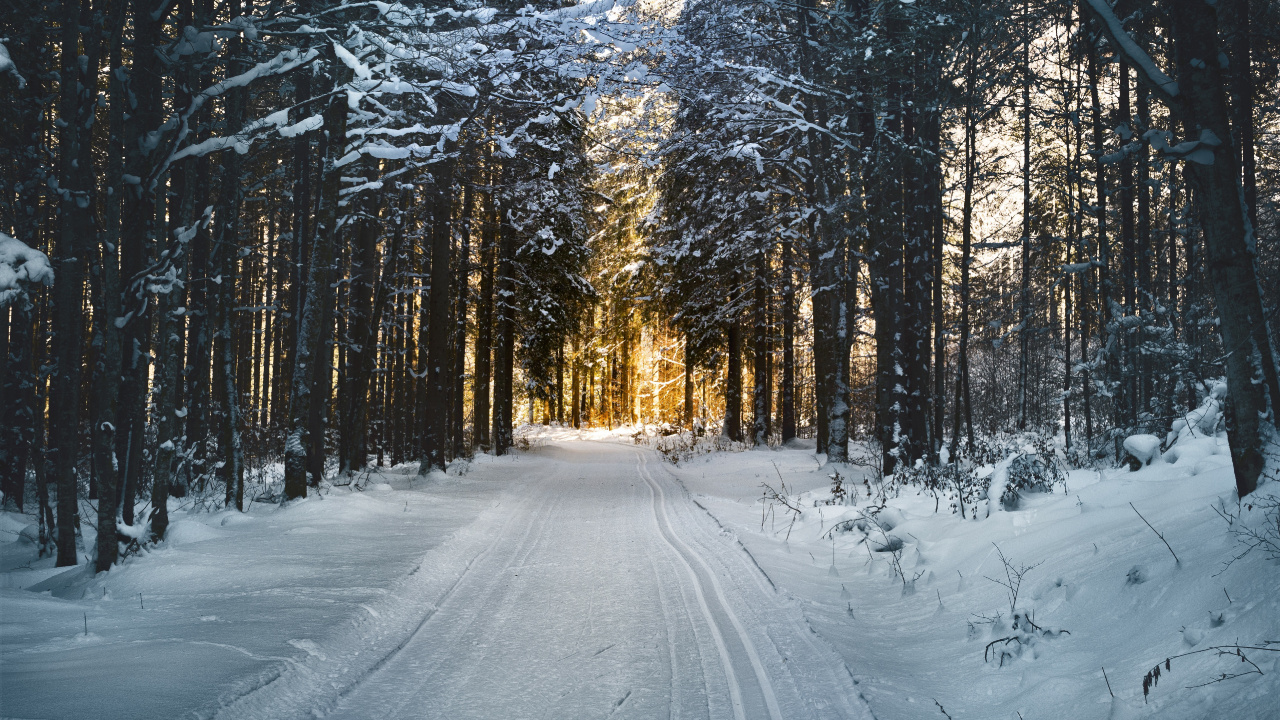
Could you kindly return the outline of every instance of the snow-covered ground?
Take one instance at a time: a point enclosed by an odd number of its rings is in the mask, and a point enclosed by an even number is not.
[[[341,488],[285,506],[254,504],[247,513],[176,513],[168,541],[95,578],[78,569],[29,585],[50,574],[51,559],[33,562],[35,546],[9,532],[1,536],[5,589],[0,592],[0,716],[26,718],[77,718],[114,719],[208,717],[220,706],[306,661],[396,637],[421,617],[421,608],[404,601],[419,591],[427,598],[459,568],[486,528],[500,521],[508,479],[518,471],[515,462],[491,459],[463,477],[415,481],[410,468],[373,477],[363,492]],[[18,530],[14,515],[8,514],[5,529]]]
[[[1235,512],[1234,488],[1224,435],[1184,446],[1183,458],[1171,465],[1159,459],[1144,469],[1075,470],[1067,478],[1067,492],[1026,496],[1019,510],[966,520],[936,508],[933,495],[905,490],[879,514],[885,535],[873,524],[832,532],[843,520],[858,519],[871,500],[863,486],[856,506],[828,506],[830,469],[820,470],[811,451],[795,450],[712,454],[692,459],[673,471],[699,502],[739,539],[785,596],[794,596],[820,635],[841,653],[879,719],[943,718],[940,706],[953,718],[1243,718],[1280,719],[1280,652],[1244,651],[1260,672],[1218,682],[1222,676],[1254,670],[1237,657],[1205,652],[1163,664],[1165,658],[1219,645],[1280,646],[1280,564],[1257,551],[1223,570],[1239,549],[1215,507]],[[1018,568],[1034,565],[1022,582],[1016,610],[1050,633],[1014,631],[1001,552]],[[761,501],[763,482],[777,489],[783,478],[804,512],[792,525],[785,509]],[[893,570],[891,552],[879,552],[890,538],[901,540],[901,577]],[[1144,704],[1143,677],[1159,663],[1162,675]],[[1166,537],[1180,562],[1135,512],[1135,508]],[[1255,510],[1246,520],[1255,528],[1262,519]],[[1259,493],[1276,493],[1274,481]],[[1019,635],[1012,643],[990,642]]]
[[[27,718],[335,718],[944,718],[1130,718],[1278,718],[1280,652],[1245,650],[1249,663],[1209,651],[1163,663],[1165,658],[1220,645],[1262,646],[1280,639],[1280,564],[1257,551],[1224,570],[1236,547],[1217,511],[1235,511],[1224,438],[1203,437],[1141,470],[1073,470],[1065,492],[1027,496],[1019,509],[963,521],[928,494],[900,493],[875,515],[882,530],[859,520],[871,499],[855,476],[856,503],[829,505],[829,474],[806,448],[701,454],[674,466],[624,431],[583,433],[553,428],[529,433],[533,448],[508,458],[479,458],[461,474],[414,481],[411,466],[376,475],[362,492],[344,487],[288,506],[254,505],[248,513],[179,513],[166,543],[94,578],[78,570],[56,575],[19,534],[27,520],[10,513],[0,527],[0,716]],[[1014,627],[1000,554],[1027,571],[1014,608],[1042,630]],[[798,518],[761,493],[784,482]],[[1144,705],[1142,677],[1159,663],[1163,674]],[[1180,563],[1134,511],[1135,507],[1169,541]],[[898,554],[876,550],[901,542]]]

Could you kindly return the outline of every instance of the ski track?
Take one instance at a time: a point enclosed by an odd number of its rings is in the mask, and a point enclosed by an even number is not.
[[[733,536],[718,526],[658,460],[651,469],[652,451],[612,443],[570,442],[539,449],[513,467],[526,477],[513,480],[508,502],[459,533],[451,565],[431,581],[411,577],[384,596],[379,612],[393,617],[363,632],[337,636],[322,658],[289,665],[221,707],[218,718],[328,717],[355,720],[370,718],[551,718],[704,718],[708,720],[775,720],[873,717],[843,662],[811,629],[793,600],[778,594]],[[427,557],[421,567],[425,570],[442,558]]]

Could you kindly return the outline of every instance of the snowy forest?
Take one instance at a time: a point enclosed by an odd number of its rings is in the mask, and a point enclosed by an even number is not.
[[[1179,519],[1139,512],[1146,490],[1079,499],[1078,479],[1165,473],[1193,465],[1221,483],[1170,492],[1210,515],[1194,543],[1217,549],[1258,591],[1248,628],[1213,646],[1269,682],[1278,673],[1280,501],[1272,494],[1280,416],[1280,3],[1271,0],[538,0],[530,3],[305,0],[0,0],[0,491],[13,542],[0,574],[42,568],[93,568],[74,582],[106,597],[124,573],[192,541],[193,522],[220,534],[257,510],[319,513],[313,500],[538,473],[589,433],[599,441],[658,451],[624,469],[656,507],[712,492],[656,476],[692,466],[749,476],[758,535],[798,548],[792,530],[812,526],[813,553],[830,553],[834,617],[859,618],[848,569],[837,572],[837,548],[856,535],[871,566],[898,578],[902,594],[943,612],[947,587],[915,595],[929,551],[890,533],[912,511],[894,508],[902,495],[956,526],[1060,495],[1072,512],[1098,502],[1117,508],[1126,544],[1173,541]],[[683,509],[646,510],[697,594],[723,661],[731,703],[706,702],[710,717],[859,717],[877,699],[850,655],[839,683],[856,682],[827,706],[830,684],[776,690],[711,555],[679,539],[698,524]],[[1072,633],[1031,621],[1016,586],[1036,566],[1006,559],[994,583],[1012,593],[1004,615],[970,614],[992,657]],[[1101,717],[1203,717],[1215,686],[1165,707],[1145,705],[1169,651],[1126,635],[1145,665],[1140,698],[1111,675]],[[48,687],[9,653],[0,716],[38,711]],[[957,698],[879,705],[879,717],[1012,717]],[[286,717],[263,699],[262,685],[206,704],[232,717]],[[1274,684],[1248,686],[1235,717],[1274,717]],[[1194,581],[1135,563],[1125,587]],[[613,710],[654,718],[631,688]],[[337,656],[288,640],[309,663]],[[499,717],[473,705],[440,717]],[[192,704],[119,717],[165,717]],[[554,711],[550,716],[595,717],[596,709]],[[29,630],[55,610],[31,610]]]

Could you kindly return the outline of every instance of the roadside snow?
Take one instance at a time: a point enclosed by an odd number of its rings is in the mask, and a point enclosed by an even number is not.
[[[870,499],[861,475],[855,476],[856,505],[828,505],[831,467],[820,468],[810,452],[788,449],[767,453],[717,453],[692,459],[674,470],[698,501],[741,541],[782,593],[794,597],[814,627],[845,659],[880,720],[937,719],[940,703],[953,718],[1156,718],[1172,720],[1212,717],[1275,720],[1280,689],[1280,652],[1246,651],[1261,672],[1217,682],[1222,673],[1240,673],[1241,660],[1209,652],[1174,660],[1144,704],[1143,676],[1168,657],[1216,645],[1259,645],[1280,640],[1280,564],[1255,553],[1225,569],[1237,549],[1215,507],[1228,513],[1237,511],[1225,435],[1187,435],[1162,462],[1131,473],[1126,469],[1076,470],[1069,475],[1066,494],[1030,494],[1016,511],[999,512],[977,521],[935,512],[935,498],[912,489],[890,499],[875,524],[862,521]],[[1015,610],[1050,633],[1015,631],[1000,553],[1017,567],[1028,567]],[[784,508],[761,501],[762,482],[776,488],[783,479],[803,510],[792,526]],[[1179,564],[1128,504],[1132,503],[1165,536],[1180,558]],[[901,577],[893,568],[893,554],[885,547],[900,544]]]
[[[510,463],[477,463],[465,477],[426,485],[414,478],[415,467],[399,468],[376,476],[371,493],[342,488],[284,506],[254,504],[248,512],[195,513],[173,506],[174,520],[164,544],[94,578],[83,568],[53,569],[51,557],[38,561],[34,544],[10,538],[25,517],[6,513],[0,523],[0,579],[0,717],[115,719],[208,717],[219,707],[280,675],[286,668],[323,659],[334,639],[388,631],[387,619],[396,623],[394,589],[405,577],[422,576],[421,567],[456,570],[451,563],[427,559],[465,554],[462,531],[500,501]]]

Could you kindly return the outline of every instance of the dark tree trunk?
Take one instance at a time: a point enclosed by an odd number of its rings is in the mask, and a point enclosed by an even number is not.
[[[782,326],[783,362],[781,384],[781,439],[784,444],[797,436],[796,397],[795,334],[796,317],[795,270],[793,266],[793,241],[789,235],[782,239],[781,259],[782,285]],[[687,383],[686,396],[690,405],[692,400],[691,375]]]
[[[1137,314],[1136,265],[1137,256],[1135,210],[1134,165],[1132,156],[1126,152],[1120,162],[1118,192],[1121,218],[1122,290],[1125,316]],[[1119,405],[1123,424],[1129,428],[1135,427],[1137,422],[1138,400],[1136,389],[1136,349],[1133,337],[1126,333],[1123,337],[1122,346]],[[1122,141],[1129,141],[1133,125],[1129,70],[1128,64],[1122,61],[1117,65],[1120,85],[1118,122],[1124,130]]]
[[[366,435],[370,377],[376,352],[377,332],[380,322],[374,288],[376,282],[381,295],[382,287],[377,270],[377,206],[367,206],[364,211],[372,216],[361,220],[354,231],[348,297],[347,321],[344,342],[347,348],[337,403],[340,429],[339,472],[348,475],[364,467],[367,459]],[[395,254],[389,251],[388,260]]]
[[[112,192],[106,199],[106,216],[96,275],[97,285],[93,343],[98,357],[91,382],[94,412],[91,419],[93,443],[93,463],[99,491],[96,571],[109,570],[118,557],[117,524],[120,495],[114,431],[118,424],[118,404],[121,369],[121,333],[114,320],[121,316],[120,241],[120,193]],[[112,7],[103,31],[110,39],[108,92],[113,99],[123,99],[122,54],[125,2]],[[124,111],[122,102],[112,102],[109,116],[107,144],[107,182],[114,188],[123,188],[123,157],[120,144]]]
[[[497,292],[494,300],[496,316],[495,320],[492,442],[494,455],[505,455],[513,444],[512,427],[514,394],[513,381],[516,308],[513,303],[516,289],[514,272],[515,239],[512,233],[503,231],[499,227],[498,234],[496,278]]]
[[[241,442],[241,400],[238,388],[237,356],[233,335],[234,317],[238,288],[244,280],[239,276],[238,261],[240,246],[242,191],[242,162],[240,153],[232,152],[221,156],[221,187],[218,198],[218,232],[213,254],[217,301],[215,312],[218,328],[215,346],[218,366],[213,374],[216,381],[214,389],[220,408],[218,419],[219,450],[223,465],[220,471],[225,490],[225,504],[228,508],[234,503],[238,510],[243,510],[244,463]],[[225,108],[225,121],[229,132],[238,131],[244,123],[248,93],[241,87],[228,90]],[[247,69],[243,56],[245,50],[243,39],[237,35],[230,39],[228,46],[228,75],[237,75]],[[232,17],[240,16],[241,4],[240,0],[229,0],[229,12]]]
[[[50,438],[54,453],[54,481],[57,491],[57,567],[78,564],[76,543],[77,519],[80,399],[83,355],[84,322],[83,301],[87,264],[95,235],[93,220],[94,190],[91,149],[92,139],[88,128],[96,98],[97,52],[92,50],[84,72],[80,72],[80,28],[88,30],[84,39],[86,48],[96,45],[92,8],[87,0],[82,0],[77,23],[65,16],[61,35],[60,98],[59,117],[64,119],[58,134],[60,211],[58,241],[52,258],[55,269],[53,332],[54,375],[51,380]]]
[[[334,164],[344,154],[347,106],[345,96],[330,99],[324,114],[324,170],[319,207],[305,295],[298,324],[290,400],[291,421],[285,448],[285,499],[305,498],[309,469],[317,484],[321,478],[316,475],[313,457],[319,456],[323,472],[323,423],[317,423],[315,418],[323,418],[322,408],[328,402],[331,371],[328,351],[332,337],[333,291],[333,267],[337,232],[337,209],[341,170]]]
[[[431,257],[430,286],[428,299],[429,331],[427,348],[424,440],[425,445],[418,472],[423,476],[433,470],[444,470],[447,463],[448,392],[451,385],[452,365],[449,350],[450,339],[453,330],[450,316],[451,270],[450,226],[452,202],[453,159],[436,164],[438,169],[434,179],[431,230]]]
[[[905,214],[904,177],[914,175],[901,158],[909,138],[903,136],[911,131],[911,114],[899,81],[890,80],[887,92],[891,110],[876,135],[865,193],[870,198],[867,216],[871,308],[875,319],[875,437],[881,448],[883,474],[892,474],[898,461],[906,459],[907,447],[900,447],[901,441],[911,442],[902,421],[908,416],[910,379],[907,375],[908,357],[914,350],[914,316],[907,307],[904,295],[905,266],[908,261],[915,269],[919,261],[906,255],[920,250],[918,237],[907,238],[903,222]]]
[[[484,195],[481,213],[481,242],[479,250],[480,276],[480,286],[476,309],[476,337],[474,349],[473,418],[474,435],[473,442],[475,446],[487,450],[490,446],[490,401],[492,370],[492,348],[494,324],[494,266],[499,219],[494,206],[494,186],[497,180],[497,173],[493,165],[492,153],[486,145],[485,158],[485,168],[489,186]]]
[[[767,446],[768,441],[770,405],[771,401],[768,379],[769,372],[768,365],[769,345],[768,338],[769,282],[767,256],[762,248],[757,258],[753,282],[754,301],[752,310],[753,350],[753,382],[751,444],[757,447]]]
[[[930,305],[932,264],[930,234],[933,217],[932,167],[937,157],[937,145],[932,134],[934,112],[924,108],[930,103],[922,101],[922,94],[932,94],[932,63],[925,61],[916,63],[916,85],[904,111],[904,133],[912,148],[903,172],[903,277],[898,347],[903,376],[898,379],[906,386],[897,401],[901,406],[896,420],[900,431],[900,460],[913,464],[927,455],[929,445],[930,351]]]
[[[475,199],[473,183],[474,177],[472,171],[467,171],[463,182],[464,194],[461,206],[461,223],[454,270],[453,306],[454,328],[450,344],[453,361],[450,416],[452,425],[450,455],[454,457],[464,456],[465,393],[467,318],[470,289],[469,280],[471,269],[471,249],[470,242]]]
[[[187,311],[188,322],[187,363],[185,371],[187,407],[186,434],[190,457],[186,473],[197,488],[203,489],[210,480],[209,442],[211,373],[213,364],[212,333],[215,328],[212,305],[218,289],[211,280],[215,274],[211,262],[211,237],[207,226],[200,224],[191,243],[191,256],[187,271],[189,276]],[[208,156],[198,156],[185,161],[195,165],[195,183],[185,188],[188,193],[197,192],[203,198],[208,197],[211,185],[211,168]],[[212,21],[212,0],[194,0],[193,24],[200,28]],[[206,105],[193,120],[195,140],[202,141],[210,135],[210,110]],[[207,87],[212,81],[208,67],[203,65],[189,71],[189,89]],[[196,207],[206,205],[201,199]]]
[[[576,429],[581,427],[581,412],[582,408],[581,395],[581,386],[580,333],[576,330],[572,336],[572,345],[570,361],[571,365],[571,406],[570,413],[572,426]]]
[[[1023,194],[1022,211],[1021,264],[1019,315],[1018,428],[1022,431],[1027,430],[1029,406],[1029,349],[1031,313],[1030,292],[1031,238],[1032,213],[1031,206],[1031,78],[1030,47],[1033,38],[1032,28],[1027,26],[1022,44],[1022,132],[1023,136],[1022,189]],[[1029,21],[1028,3],[1023,2],[1023,21]]]
[[[742,415],[742,335],[739,323],[735,317],[729,321],[726,329],[727,341],[727,371],[725,388],[724,436],[733,441],[743,441]]]
[[[1087,64],[1092,120],[1092,152],[1095,162],[1094,172],[1096,237],[1093,248],[1097,256],[1093,259],[1097,269],[1097,281],[1092,288],[1097,294],[1097,314],[1098,328],[1104,338],[1110,333],[1111,299],[1110,249],[1109,245],[1107,200],[1108,196],[1106,166],[1103,159],[1105,150],[1105,135],[1103,113],[1099,97],[1100,69],[1096,41],[1089,40]],[[1103,375],[1107,381],[1113,380],[1115,375],[1115,357],[1110,353],[1105,356],[1108,371]]]
[[[963,423],[967,432],[966,449],[972,449],[974,443],[969,375],[968,346],[970,335],[970,279],[972,251],[973,196],[976,171],[976,131],[974,85],[976,81],[976,50],[971,48],[969,53],[964,114],[964,178],[963,183],[961,269],[959,308],[960,312],[955,401],[953,408],[953,427],[949,454],[953,462],[957,457],[963,415]]]

